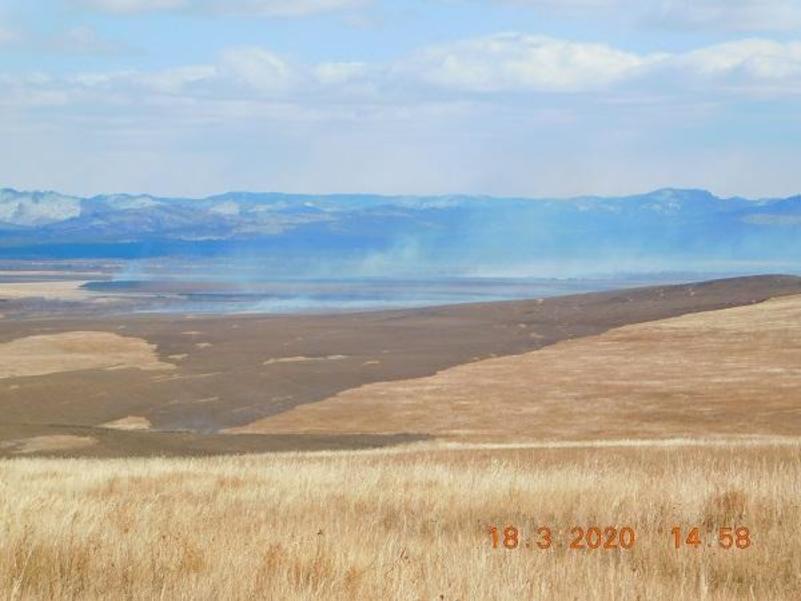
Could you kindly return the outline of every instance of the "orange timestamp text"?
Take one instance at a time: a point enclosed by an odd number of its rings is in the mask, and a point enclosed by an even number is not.
[[[487,531],[492,548],[509,550],[528,549],[545,551],[555,547],[586,551],[603,550],[629,551],[635,548],[640,540],[634,526],[574,526],[569,529],[554,529],[549,526],[536,526],[526,531],[514,525],[501,526],[489,525]],[[745,526],[719,527],[715,538],[713,530],[703,530],[699,527],[689,527],[673,526],[667,539],[665,530],[657,529],[657,535],[663,544],[667,543],[676,549],[688,548],[715,547],[726,550],[733,549],[745,550],[752,546],[751,531]]]

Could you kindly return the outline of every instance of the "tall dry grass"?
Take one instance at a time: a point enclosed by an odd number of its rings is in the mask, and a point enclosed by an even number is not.
[[[729,444],[658,446],[613,446],[585,448],[446,449],[157,460],[66,460],[25,458],[0,462],[0,598],[19,600],[238,600],[242,599],[563,600],[798,600],[801,589],[801,447],[797,444]],[[639,539],[633,551],[569,550],[563,546],[545,551],[492,549],[485,529],[490,525],[550,525],[563,543],[571,526],[631,525]],[[748,525],[754,542],[749,549],[673,548],[668,530],[674,525],[709,527]]]

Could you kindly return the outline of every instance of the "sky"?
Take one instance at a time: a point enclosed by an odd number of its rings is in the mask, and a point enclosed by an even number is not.
[[[121,192],[198,197],[233,190],[321,193],[455,194],[546,197],[630,194],[666,187],[705,188],[721,196],[774,197],[801,193],[801,0],[36,0],[0,0],[0,186],[87,195]]]

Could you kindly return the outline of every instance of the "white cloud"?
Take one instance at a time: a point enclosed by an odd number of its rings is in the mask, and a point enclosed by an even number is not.
[[[297,17],[360,8],[372,0],[69,0],[97,10],[120,14],[128,14],[161,11],[178,11],[271,17]]]
[[[801,42],[784,42],[755,38],[749,38],[699,48],[685,52],[665,55],[663,59],[652,64],[635,78],[622,83],[618,91],[618,98],[628,98],[636,101],[637,91],[661,97],[662,101],[702,104],[709,102],[717,103],[758,98],[793,98],[801,94]]]
[[[137,13],[178,9],[187,6],[189,0],[79,0],[80,4],[92,8],[106,12],[122,14]]]
[[[791,30],[801,26],[801,0],[490,0],[496,3],[511,5],[528,6],[542,11],[584,17],[592,16],[686,28],[706,28],[745,31]]]
[[[724,99],[732,93],[768,94],[774,96],[798,94],[801,89],[801,42],[779,42],[767,39],[751,38],[704,47],[680,53],[633,53],[602,44],[591,44],[523,34],[497,34],[429,48],[390,68],[390,77],[403,77],[406,86],[427,85],[454,93],[485,94],[499,93],[522,94],[563,92],[576,93],[587,92],[606,93],[620,100],[636,101],[643,96],[684,97],[690,100],[700,91]]]
[[[178,95],[187,93],[190,87],[200,85],[212,81],[217,77],[219,72],[218,68],[212,65],[199,65],[173,68],[135,76],[134,80],[156,93],[171,95]]]
[[[665,23],[697,27],[723,28],[742,31],[791,30],[801,26],[801,0],[664,0],[660,2],[653,2],[654,6],[648,15]]]
[[[746,39],[673,54],[635,53],[604,45],[509,33],[469,39],[422,50],[405,59],[384,63],[346,62],[298,63],[262,47],[236,47],[222,52],[214,62],[147,71],[137,70],[82,72],[59,76],[44,73],[0,77],[5,93],[0,101],[4,106],[33,107],[129,107],[133,112],[146,105],[152,110],[194,111],[207,117],[236,118],[256,114],[318,120],[334,116],[346,118],[387,115],[403,119],[425,107],[448,114],[470,111],[478,101],[499,111],[508,109],[525,113],[561,108],[560,101],[547,100],[552,94],[568,94],[617,107],[662,106],[695,106],[702,110],[719,103],[750,97],[792,98],[801,93],[801,42],[781,43],[763,39]]]
[[[634,2],[634,0],[489,0],[494,3],[530,7],[539,10],[576,16],[584,16],[601,11],[608,11],[617,8],[621,8]],[[642,5],[654,0],[639,0]]]
[[[193,4],[199,9],[215,13],[247,15],[270,17],[301,17],[316,14],[341,11],[359,8],[368,4],[371,0],[194,0]]]
[[[792,79],[801,77],[801,42],[782,43],[763,39],[750,39],[720,44],[692,51],[680,56],[676,62],[680,65],[685,65],[704,75],[728,75],[735,74],[755,82],[771,80],[790,83]]]
[[[317,81],[324,85],[337,85],[352,82],[360,79],[366,76],[369,72],[369,68],[367,64],[363,62],[328,62],[317,65],[314,70]]]
[[[221,64],[221,73],[236,82],[262,94],[281,94],[289,91],[298,80],[298,75],[285,59],[274,53],[258,47],[243,47],[229,50],[223,53]]]
[[[648,66],[663,59],[665,55],[640,55],[619,50],[603,44],[580,43],[539,36],[508,33],[473,39],[428,49],[401,65],[402,71],[436,85],[457,90],[481,92],[524,91],[552,91],[573,92],[599,89],[634,75]]]
[[[53,36],[41,44],[45,49],[68,54],[106,55],[122,53],[130,49],[125,44],[99,35],[94,28],[87,26],[76,26]]]

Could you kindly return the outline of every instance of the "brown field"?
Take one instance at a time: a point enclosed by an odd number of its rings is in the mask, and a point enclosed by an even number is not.
[[[97,443],[96,439],[90,436],[60,435],[51,435],[49,436],[37,436],[6,441],[0,443],[1,447],[15,454],[23,454],[48,453],[58,451],[67,451],[89,447]]]
[[[801,589],[801,546],[797,527],[801,519],[801,445],[780,440],[668,441],[548,448],[488,449],[480,446],[184,459],[79,460],[17,459],[0,463],[0,597],[11,600],[293,600],[504,600],[508,599],[689,601],[796,600]],[[633,549],[568,549],[571,527],[630,526],[638,535]],[[553,528],[551,549],[491,549],[488,526],[517,526],[527,540],[536,525]],[[749,527],[751,546],[726,550],[718,546],[719,527]],[[670,529],[699,526],[704,544],[674,549]]]
[[[665,326],[634,325],[741,306],[745,320],[759,318],[763,300],[801,294],[801,277],[761,276],[689,284],[656,286],[542,299],[336,315],[229,315],[213,316],[126,314],[122,304],[118,315],[97,310],[95,302],[41,306],[39,301],[5,299],[0,285],[0,308],[7,318],[0,321],[0,444],[0,456],[13,456],[24,439],[63,436],[91,437],[96,443],[49,451],[64,456],[122,457],[358,448],[444,436],[477,440],[642,437],[716,433],[797,434],[799,417],[791,403],[797,381],[794,313],[781,317],[790,330],[763,323],[740,330],[687,321],[680,336]],[[131,417],[139,418],[138,428],[118,427]],[[751,350],[742,337],[755,337],[761,348]],[[692,374],[693,381],[682,387],[680,379]],[[740,375],[737,360],[748,368]]]
[[[567,341],[525,354],[479,361],[447,369],[428,377],[370,384],[343,392],[324,401],[300,406],[231,431],[256,433],[363,433],[424,432],[441,438],[498,441],[565,439],[647,438],[691,435],[732,434],[801,435],[801,296],[788,296],[749,306],[693,314],[614,329],[600,335]]]

